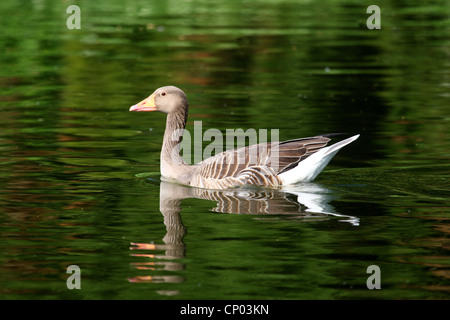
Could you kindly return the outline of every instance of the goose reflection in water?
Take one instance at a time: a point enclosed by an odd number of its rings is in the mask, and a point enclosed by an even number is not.
[[[184,232],[179,214],[181,210],[181,204],[182,200],[192,198],[207,200],[217,202],[217,206],[211,209],[213,212],[243,214],[251,214],[276,217],[289,217],[302,219],[311,218],[328,219],[337,217],[343,222],[347,222],[355,226],[359,225],[359,219],[355,217],[336,213],[334,208],[329,203],[337,198],[331,190],[314,183],[308,183],[300,185],[294,185],[280,189],[264,189],[257,187],[241,188],[237,188],[225,190],[212,190],[185,186],[168,182],[162,181],[160,185],[160,210],[164,217],[164,222],[169,231],[168,223],[177,224],[176,229],[174,226],[169,229]]]
[[[131,243],[131,250],[144,253],[133,253],[133,256],[149,258],[151,261],[132,263],[133,267],[139,270],[159,271],[163,270],[171,272],[184,269],[184,264],[175,260],[184,257],[185,247],[183,240],[187,228],[183,225],[180,213],[183,199],[194,198],[218,202],[215,208],[210,209],[215,212],[241,214],[253,214],[260,219],[270,218],[281,219],[289,218],[304,221],[337,219],[341,222],[349,223],[354,226],[359,226],[359,218],[337,213],[330,202],[336,198],[332,191],[314,183],[309,183],[285,187],[281,190],[273,189],[249,188],[240,188],[224,190],[211,190],[184,186],[168,182],[160,181],[160,210],[163,215],[167,232],[163,240],[164,244],[142,243]],[[157,275],[137,276],[129,279],[130,282],[152,282],[157,283],[180,282],[185,281],[181,276],[170,275]],[[158,293],[166,295],[176,295],[178,291],[158,291]],[[164,254],[154,254],[164,250]]]

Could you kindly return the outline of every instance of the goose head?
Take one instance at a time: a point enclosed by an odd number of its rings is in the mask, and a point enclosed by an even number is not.
[[[177,113],[182,111],[186,111],[188,104],[187,98],[184,92],[180,89],[174,86],[165,86],[160,88],[159,88],[148,97],[137,104],[130,107],[129,111],[158,111],[163,112],[169,114]]]

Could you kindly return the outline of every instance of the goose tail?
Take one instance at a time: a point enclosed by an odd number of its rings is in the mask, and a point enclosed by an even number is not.
[[[327,147],[321,149],[310,156],[304,160],[299,162],[297,166],[279,175],[279,177],[284,185],[288,185],[300,182],[308,182],[314,180],[317,176],[326,166],[329,162],[337,153],[340,149],[352,142],[356,140],[360,135],[358,134]]]

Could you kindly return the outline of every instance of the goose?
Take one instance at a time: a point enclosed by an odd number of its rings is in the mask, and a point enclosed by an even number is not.
[[[329,146],[326,145],[335,134],[327,134],[278,142],[280,141],[262,143],[225,151],[192,165],[186,163],[180,153],[181,149],[180,145],[188,116],[188,100],[186,94],[180,89],[174,86],[165,86],[155,90],[149,97],[130,107],[129,111],[159,111],[167,114],[165,131],[160,156],[160,172],[163,180],[189,186],[210,189],[226,189],[249,185],[273,188],[277,188],[302,182],[308,182],[314,180],[339,150],[358,138],[358,134]]]

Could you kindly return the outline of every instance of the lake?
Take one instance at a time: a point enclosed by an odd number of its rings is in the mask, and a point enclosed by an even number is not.
[[[450,100],[449,1],[380,1],[373,3],[350,0],[311,1],[305,0],[210,1],[198,0],[156,1],[79,1],[79,21],[65,1],[33,1],[26,5],[17,1],[3,0],[0,4],[2,18],[0,24],[0,299],[77,299],[212,300],[391,299],[450,299]],[[161,181],[159,156],[165,125],[164,113],[128,112],[129,108],[163,85],[174,85],[185,90],[191,107],[186,130],[194,131],[194,122],[201,122],[203,132],[209,129],[278,130],[280,141],[326,133],[361,134],[359,139],[342,149],[314,182],[295,185],[281,190],[247,188],[219,191],[190,188]],[[368,5],[375,4],[380,8],[380,29],[368,29]],[[81,273],[77,279],[67,268],[76,265]],[[80,289],[68,288],[78,281]],[[201,149],[212,143],[204,140]],[[381,287],[369,289],[374,282]]]

